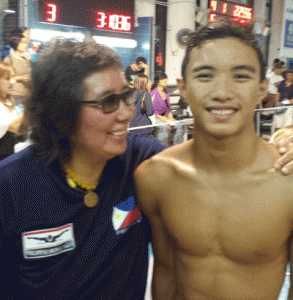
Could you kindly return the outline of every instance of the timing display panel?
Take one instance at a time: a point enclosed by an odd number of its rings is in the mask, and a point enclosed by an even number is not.
[[[133,32],[134,26],[134,0],[110,0],[112,1],[104,0],[89,0],[85,1],[75,0],[39,0],[39,21],[54,24],[68,25],[81,27],[92,28],[99,30],[106,30],[125,33],[129,32]]]
[[[241,24],[244,25],[249,22],[252,21],[253,17],[253,8],[251,7],[238,4],[225,1],[217,0],[210,0],[209,3],[210,12],[209,17],[209,21],[213,22],[216,21],[218,16],[222,16],[231,18],[232,20]]]

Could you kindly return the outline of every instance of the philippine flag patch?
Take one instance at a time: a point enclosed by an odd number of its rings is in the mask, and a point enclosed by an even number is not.
[[[112,220],[113,226],[115,230],[116,235],[124,234],[131,226],[141,222],[142,216],[141,212],[138,208],[135,201],[133,196],[131,197],[130,197],[125,201],[121,203],[117,206],[113,207]]]

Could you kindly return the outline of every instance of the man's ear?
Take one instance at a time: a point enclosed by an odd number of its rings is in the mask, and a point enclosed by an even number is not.
[[[263,80],[260,85],[259,92],[258,100],[258,104],[262,102],[267,95],[268,80],[267,78]]]
[[[179,88],[180,94],[183,98],[186,98],[187,89],[186,85],[183,80],[184,79],[178,78],[176,79],[178,88]]]

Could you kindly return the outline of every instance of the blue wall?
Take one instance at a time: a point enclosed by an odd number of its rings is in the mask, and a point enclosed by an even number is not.
[[[153,66],[152,61],[154,60],[152,52],[153,47],[152,43],[153,29],[152,23],[153,25],[153,18],[151,17],[140,17],[142,18],[138,18],[139,27],[135,28],[135,38],[138,43],[138,45],[135,50],[135,57],[141,56],[146,58],[147,62],[149,66],[149,72],[151,79],[153,79],[151,75],[151,73],[152,75],[154,70],[152,70]]]

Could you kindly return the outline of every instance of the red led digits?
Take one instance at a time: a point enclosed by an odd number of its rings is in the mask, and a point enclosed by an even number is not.
[[[96,15],[96,28],[99,29],[117,31],[126,32],[130,32],[132,28],[131,27],[131,16],[105,12],[97,11],[95,11]]]
[[[223,3],[222,6],[222,14],[226,14],[227,12],[227,3]]]
[[[214,14],[210,14],[209,17],[209,21],[211,22],[215,22],[216,20],[216,14],[212,13]]]
[[[106,20],[107,18],[105,13],[103,12],[98,12],[97,10],[96,15],[97,15],[96,20],[97,22],[96,27],[100,29],[106,28],[105,27],[107,23],[106,22]]]
[[[252,18],[252,8],[242,6],[238,5],[234,5],[233,8],[232,16],[235,17],[241,18],[249,20],[253,19]]]
[[[109,18],[109,28],[110,28],[116,31],[130,31],[131,27],[131,25],[130,21],[131,17],[127,16],[119,15],[110,15]]]
[[[56,22],[57,16],[57,5],[52,3],[46,3],[46,21],[52,23]]]
[[[210,0],[209,2],[209,6],[211,10],[211,11],[209,15],[209,20],[210,22],[214,22],[217,18],[218,14],[219,15],[226,17],[232,18],[232,20],[241,24],[242,25],[244,25],[251,20],[252,20],[253,16],[253,8],[248,6],[240,5],[234,3],[218,0]]]
[[[215,0],[211,0],[210,3],[211,10],[212,12],[216,12],[217,8],[217,1]]]

